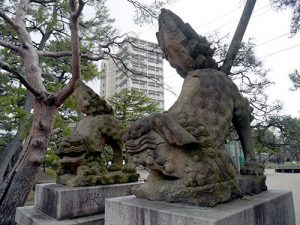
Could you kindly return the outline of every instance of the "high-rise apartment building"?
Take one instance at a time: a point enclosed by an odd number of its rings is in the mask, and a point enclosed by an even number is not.
[[[114,62],[110,57],[109,59],[102,62],[101,67],[102,75],[101,73],[100,84],[100,96],[103,97],[108,98],[112,96],[115,93],[116,89],[116,68],[117,68]]]
[[[163,66],[162,53],[158,45],[154,43],[134,38],[129,38],[124,43],[117,55],[122,60],[114,62],[111,58],[102,64],[102,68],[104,72],[102,79],[100,81],[100,95],[107,98],[112,96],[113,93],[118,92],[123,89],[136,89],[141,91],[155,101],[159,103],[160,107],[164,110],[164,96],[163,73]]]

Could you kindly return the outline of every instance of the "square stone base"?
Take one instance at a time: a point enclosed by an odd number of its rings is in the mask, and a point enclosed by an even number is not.
[[[83,187],[69,187],[59,184],[40,184],[36,185],[34,207],[38,210],[55,219],[60,220],[71,219],[94,214],[99,213],[101,214],[104,213],[105,205],[105,199],[129,195],[131,194],[131,188],[138,185],[142,184],[142,182],[136,182],[132,183],[128,183],[109,185],[103,185]]]
[[[288,191],[280,191],[270,190],[253,196],[247,200],[238,199],[228,203],[218,205],[212,208],[202,208],[195,206],[155,201],[151,201],[144,199],[139,199],[134,196],[121,197],[110,199],[106,199],[105,210],[105,225],[184,225],[270,225],[295,225],[295,216],[292,193]]]
[[[59,221],[37,210],[32,206],[24,206],[26,207],[21,207],[17,208],[16,213],[15,222],[16,220],[17,224],[24,225],[104,225],[104,214],[100,214],[83,217],[73,219],[59,220]]]

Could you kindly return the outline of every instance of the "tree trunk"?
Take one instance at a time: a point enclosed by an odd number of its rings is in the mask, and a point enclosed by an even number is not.
[[[17,76],[25,87],[35,95],[34,102],[34,116],[30,132],[27,138],[21,155],[13,170],[0,186],[0,224],[10,225],[15,224],[14,220],[16,208],[23,205],[32,186],[32,183],[43,161],[44,157],[53,127],[54,121],[59,108],[69,96],[73,93],[76,80],[80,79],[80,55],[78,27],[78,20],[85,3],[83,0],[70,0],[70,20],[72,59],[71,65],[72,69],[72,77],[69,82],[62,90],[51,95],[47,94],[42,81],[42,70],[39,63],[39,55],[36,49],[29,33],[26,28],[26,18],[29,4],[34,1],[26,0],[20,0],[15,12],[15,18],[13,19],[8,16],[0,9],[0,15],[15,31],[20,41],[21,46],[15,48],[22,59],[26,79],[16,71],[7,65],[3,68]],[[37,1],[40,3],[47,1]]]
[[[232,40],[230,45],[224,62],[222,66],[221,71],[228,75],[230,71],[239,49],[245,32],[249,21],[251,17],[254,7],[256,3],[256,0],[247,0],[246,4],[241,17],[239,23]]]
[[[50,137],[56,115],[58,110],[56,106],[47,104],[48,103],[35,98],[34,103],[34,116],[30,133],[24,145],[22,153],[14,169],[14,170],[0,186],[0,224],[4,224],[8,225],[15,224],[14,220],[16,208],[24,204],[28,193],[29,193],[32,187],[32,183],[43,161],[43,159]]]
[[[32,94],[28,91],[27,92],[24,107],[25,112],[27,113],[24,119],[20,124],[18,128],[17,132],[13,139],[7,144],[0,156],[0,184],[5,178],[5,177],[11,173],[12,169],[17,161],[22,150],[22,144],[24,139],[24,135],[29,124],[31,115],[30,116],[30,111],[32,108],[32,102],[33,98]]]

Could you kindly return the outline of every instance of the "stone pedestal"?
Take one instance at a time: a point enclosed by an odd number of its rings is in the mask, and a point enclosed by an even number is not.
[[[99,214],[88,216],[71,219],[59,220],[54,219],[54,218],[49,216],[34,208],[34,206],[24,206],[26,207],[21,207],[17,208],[16,213],[15,221],[20,225],[104,225],[104,214]]]
[[[165,225],[230,225],[295,225],[295,216],[292,193],[287,191],[272,191],[263,192],[248,199],[237,199],[228,203],[218,205],[212,208],[204,208],[188,205],[145,200],[147,199],[139,199],[134,196],[129,196],[110,199],[106,199],[105,212],[105,225]]]
[[[123,196],[132,194],[131,192],[131,188],[141,184],[143,182],[136,182],[134,183],[108,185],[104,185],[85,187],[69,187],[58,184],[40,184],[36,185],[35,199],[34,206],[21,207],[17,208],[16,215],[16,222],[20,225],[39,225],[41,224],[46,225],[55,224],[59,225],[76,224],[92,225],[96,224],[99,225],[104,224],[105,199]]]

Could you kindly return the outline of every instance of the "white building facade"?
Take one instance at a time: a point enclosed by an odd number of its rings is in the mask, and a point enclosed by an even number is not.
[[[100,84],[100,95],[101,97],[108,98],[112,96],[115,92],[116,88],[115,89],[116,79],[116,66],[114,62],[110,57],[109,59],[102,62],[101,67],[102,75],[101,73]]]
[[[158,45],[154,43],[134,38],[129,38],[122,46],[121,50],[117,54],[121,61],[114,60],[115,62],[111,59],[103,63],[103,68],[104,74],[100,82],[100,95],[107,98],[112,96],[113,93],[118,92],[124,89],[135,89],[141,91],[150,98],[159,103],[160,108],[164,109],[164,94],[163,71],[163,64],[162,53]]]

